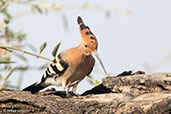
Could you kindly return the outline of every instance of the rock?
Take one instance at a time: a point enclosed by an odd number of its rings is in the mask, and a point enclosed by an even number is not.
[[[96,87],[83,93],[82,96],[77,96],[73,95],[72,97],[66,98],[63,91],[56,91],[53,89],[43,92],[36,94],[32,94],[29,92],[17,90],[10,90],[6,89],[0,90],[0,112],[3,113],[10,113],[8,114],[15,113],[30,114],[34,113],[39,114],[54,114],[52,113],[59,114],[68,114],[72,113],[77,114],[96,114],[94,113],[101,114],[130,114],[134,113],[139,114],[167,114],[171,113],[171,74],[162,73],[152,74],[144,74],[138,75],[140,74],[131,75],[130,72],[128,76],[123,76],[104,78],[103,83]],[[129,73],[124,73],[127,74]]]

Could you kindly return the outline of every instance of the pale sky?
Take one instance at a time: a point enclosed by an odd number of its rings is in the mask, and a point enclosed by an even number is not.
[[[109,0],[106,2],[106,0],[96,0],[92,2],[91,0],[88,0],[89,3],[93,5],[98,5],[104,9],[81,9],[77,7],[71,10],[68,6],[72,5],[78,6],[88,1],[87,0],[77,1],[76,0],[70,0],[71,1],[61,0],[55,2],[62,5],[62,9],[60,11],[49,11],[48,14],[37,14],[26,15],[26,16],[19,17],[13,20],[11,24],[11,28],[15,30],[21,30],[27,34],[27,42],[30,43],[38,49],[43,42],[47,41],[48,44],[41,56],[51,57],[51,51],[58,42],[62,42],[59,51],[79,45],[79,43],[81,38],[76,20],[77,16],[81,16],[87,26],[88,25],[92,31],[96,36],[99,43],[98,52],[109,74],[112,73],[114,76],[126,70],[133,70],[133,71],[142,70],[146,71],[147,73],[156,73],[156,72],[170,72],[170,67],[171,67],[171,56],[168,55],[171,54],[171,1],[170,0]],[[22,83],[22,88],[40,80],[44,71],[42,70],[41,71],[34,70],[25,72]],[[92,74],[93,78],[101,82],[101,79],[105,77],[102,69],[97,60],[97,67],[94,68]],[[27,64],[32,66],[39,66],[47,63],[47,61],[41,59],[37,59],[34,57],[28,55],[24,55],[29,58],[29,62]],[[93,86],[88,83],[88,81],[85,79],[78,86],[77,92],[81,93],[88,89],[92,88]],[[15,12],[21,12],[27,10],[29,7],[26,6],[19,7],[18,5],[14,5],[9,8],[10,11],[15,14]],[[67,16],[68,30],[66,30],[64,28],[62,17],[61,15],[64,13]],[[112,13],[110,18],[106,18],[104,9],[115,9]],[[17,74],[10,77],[9,81],[15,85],[18,78]],[[150,67],[152,67],[151,71],[148,70],[147,67],[144,67],[145,65],[149,64]],[[125,11],[129,12],[129,15],[125,15],[123,12]],[[57,90],[62,90],[61,87],[57,87]],[[24,65],[25,63],[18,61],[20,64]],[[25,50],[32,51],[27,48]],[[49,0],[49,2],[54,3]],[[118,10],[116,8],[119,8]]]

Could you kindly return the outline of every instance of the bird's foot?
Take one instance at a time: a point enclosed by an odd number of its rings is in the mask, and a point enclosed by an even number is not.
[[[80,94],[76,92],[73,92],[74,95],[79,96],[80,96]]]
[[[79,96],[81,95],[76,92],[69,91],[71,92],[66,93],[66,98],[74,97],[75,96]]]

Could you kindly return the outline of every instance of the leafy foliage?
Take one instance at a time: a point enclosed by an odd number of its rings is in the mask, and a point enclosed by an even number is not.
[[[56,57],[57,53],[58,50],[60,45],[61,45],[61,42],[59,42],[55,47],[52,52],[52,56],[55,57]]]
[[[39,50],[40,49],[39,55],[40,53],[41,55],[41,53],[45,48],[47,44],[47,42],[45,42],[40,46]]]
[[[2,1],[0,1],[0,13],[2,20],[0,24],[0,46],[13,44],[14,45],[17,47],[23,47],[23,42],[26,38],[26,34],[21,31],[15,31],[11,30],[10,26],[9,26],[11,22],[14,18],[14,16],[7,10],[9,5],[10,1],[6,0]],[[0,83],[0,88],[8,87],[13,86],[11,87],[16,87],[11,85],[10,85],[8,81],[7,80],[13,73],[15,70],[19,70],[15,67],[17,66],[13,63],[17,63],[16,62],[12,60],[11,51],[12,53],[12,51],[8,49],[0,48],[0,71],[1,69],[0,75],[1,85]],[[25,62],[28,60],[21,54],[14,53],[14,56],[18,57],[21,60]]]

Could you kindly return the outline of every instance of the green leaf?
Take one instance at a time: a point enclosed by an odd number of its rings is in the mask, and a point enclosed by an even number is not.
[[[15,61],[0,61],[0,64],[6,64],[17,63]]]
[[[44,50],[47,44],[47,42],[45,42],[40,46],[39,50],[40,49],[39,55],[43,50]]]
[[[12,18],[11,13],[10,15],[6,9],[2,9],[4,10],[1,10],[1,14],[2,13],[10,20]]]
[[[86,80],[87,78],[88,80],[91,84],[96,85],[96,86],[100,84],[101,83],[97,80],[93,80],[91,76],[86,76]]]
[[[61,45],[61,42],[59,42],[55,47],[52,52],[52,56],[55,57],[56,57],[56,55],[60,45]]]
[[[94,83],[94,85],[98,86],[100,83],[97,79]]]

